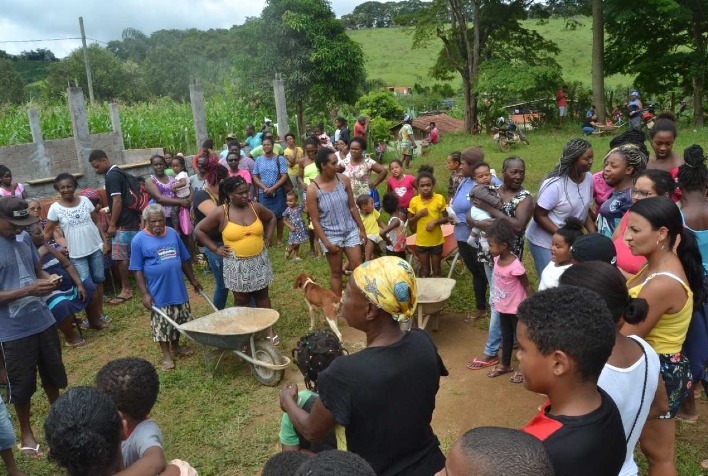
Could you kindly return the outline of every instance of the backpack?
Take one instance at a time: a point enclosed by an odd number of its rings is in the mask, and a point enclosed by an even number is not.
[[[139,183],[137,179],[132,175],[125,172],[116,166],[114,169],[124,176],[127,183],[127,188],[126,195],[124,198],[124,206],[129,210],[140,215],[149,203],[150,197],[143,184]]]

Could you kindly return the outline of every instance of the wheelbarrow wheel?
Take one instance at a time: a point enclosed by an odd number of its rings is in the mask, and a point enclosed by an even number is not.
[[[282,355],[279,350],[268,341],[262,340],[255,341],[255,359],[272,364],[280,364],[284,362]],[[252,365],[252,372],[255,378],[262,384],[268,386],[276,386],[281,380],[284,374],[284,370],[274,370],[256,365]]]

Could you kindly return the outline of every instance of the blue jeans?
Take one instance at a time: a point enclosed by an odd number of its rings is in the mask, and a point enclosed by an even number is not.
[[[223,258],[213,253],[206,247],[204,251],[215,282],[215,287],[213,297],[213,304],[220,310],[225,308],[228,295],[228,290],[225,285],[223,275]]]
[[[0,451],[4,451],[13,448],[16,442],[16,438],[10,415],[6,408],[5,404],[0,398]]]
[[[500,314],[494,308],[492,300],[494,293],[493,267],[485,263],[484,267],[487,278],[490,285],[490,298],[489,302],[490,306],[490,321],[488,333],[488,338],[485,345],[484,353],[489,356],[496,356],[499,350],[502,340]]]
[[[585,135],[590,135],[594,132],[595,128],[590,126],[585,126],[581,128],[583,129],[582,130]]]
[[[545,268],[551,261],[551,253],[549,248],[544,248],[534,244],[527,240],[528,246],[534,261],[535,271],[536,269],[537,277],[540,279],[542,273]]]
[[[79,258],[70,258],[82,281],[90,278],[94,283],[99,284],[105,282],[104,256],[101,249],[89,255]]]

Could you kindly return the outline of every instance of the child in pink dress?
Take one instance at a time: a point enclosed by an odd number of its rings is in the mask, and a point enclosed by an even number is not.
[[[517,237],[507,220],[496,220],[487,228],[487,238],[490,252],[493,257],[494,263],[493,275],[494,285],[492,300],[495,310],[499,312],[502,332],[502,352],[501,363],[488,373],[488,377],[492,378],[515,371],[510,365],[517,321],[517,312],[519,304],[533,293],[524,266],[517,256],[511,253],[511,249]],[[509,379],[513,383],[523,383],[523,375],[519,370]]]

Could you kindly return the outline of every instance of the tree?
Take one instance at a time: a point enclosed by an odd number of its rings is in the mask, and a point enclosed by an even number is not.
[[[376,92],[372,92],[358,99],[354,107],[363,114],[372,118],[382,118],[394,121],[400,121],[403,115],[404,109],[396,100],[393,94],[388,91],[380,91]]]
[[[708,43],[708,0],[606,0],[605,5],[605,18],[608,41],[605,58],[608,73],[637,74],[635,83],[644,93],[655,94],[674,88],[682,88],[693,95],[694,125],[703,126],[703,103],[705,92],[706,70],[708,63],[707,47]]]
[[[592,0],[592,16],[593,20],[592,29],[592,70],[591,74],[592,80],[593,103],[596,107],[596,112],[600,121],[604,121],[606,114],[605,107],[604,84],[604,76],[605,72],[604,63],[604,34],[603,9],[602,0]]]
[[[431,74],[438,79],[450,79],[452,73],[458,73],[462,77],[465,102],[465,129],[470,132],[477,120],[477,81],[480,69],[485,61],[497,59],[516,60],[531,66],[545,65],[560,69],[560,67],[550,55],[558,52],[557,45],[544,39],[536,32],[522,27],[521,20],[527,19],[526,0],[433,0],[420,15],[413,34],[414,46],[421,47],[427,45],[432,39],[438,39],[444,44]]]
[[[0,58],[0,105],[7,103],[20,103],[24,101],[24,87],[23,82],[19,75],[14,69],[12,61],[8,59],[4,59]]]
[[[240,86],[272,96],[272,82],[276,73],[280,73],[284,80],[287,98],[296,104],[300,130],[304,130],[303,121],[305,102],[324,111],[338,104],[344,103],[351,104],[358,98],[365,79],[364,59],[361,47],[347,36],[341,22],[337,20],[327,0],[270,0],[258,19],[250,19],[237,33],[237,43],[245,46],[237,56],[235,72],[241,77]]]

